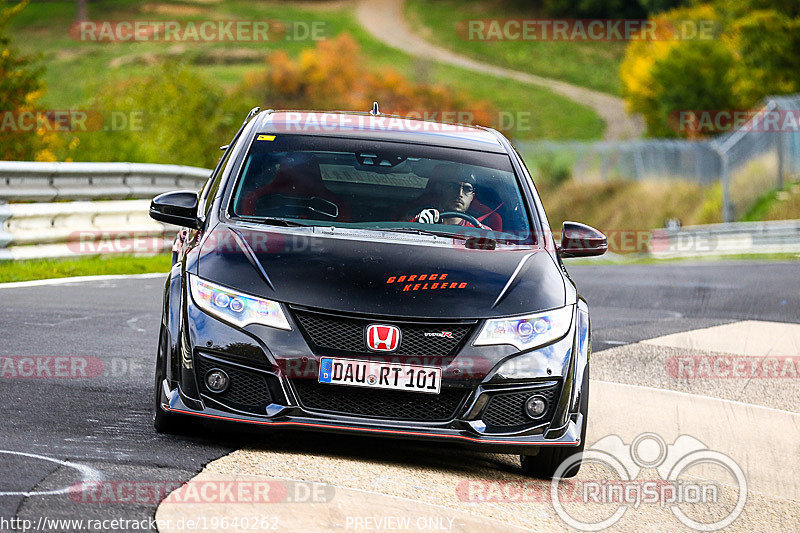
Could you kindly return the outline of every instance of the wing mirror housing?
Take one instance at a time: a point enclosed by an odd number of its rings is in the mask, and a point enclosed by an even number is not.
[[[608,248],[606,236],[598,230],[590,226],[575,222],[565,221],[562,226],[561,244],[557,250],[562,258],[600,256],[604,254]]]
[[[150,217],[158,221],[189,228],[196,229],[200,229],[202,225],[202,221],[198,218],[198,209],[199,197],[197,192],[189,190],[182,190],[164,193],[155,197],[152,201],[150,206],[149,213]]]

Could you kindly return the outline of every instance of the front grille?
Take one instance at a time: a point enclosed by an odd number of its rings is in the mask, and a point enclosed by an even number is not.
[[[533,423],[547,421],[552,414],[557,400],[558,382],[547,386],[520,391],[497,393],[493,393],[488,402],[482,418],[487,425],[498,427],[512,427],[529,425]],[[547,401],[548,407],[544,415],[534,421],[525,414],[524,405],[527,399],[534,394],[542,395]]]
[[[235,407],[252,409],[264,407],[272,403],[272,399],[265,375],[261,373],[247,370],[208,359],[198,355],[196,359],[197,377],[201,392],[214,399],[225,404]],[[213,393],[206,387],[205,376],[207,372],[215,368],[221,369],[227,373],[230,379],[229,387],[223,393]]]
[[[455,355],[465,337],[470,333],[475,323],[430,323],[389,321],[336,316],[303,310],[293,309],[294,314],[300,327],[310,341],[314,350],[321,355],[331,355],[331,351],[364,354],[375,353],[367,349],[365,334],[367,325],[378,323],[397,326],[401,331],[400,345],[391,355],[412,356],[443,357]],[[450,336],[425,336],[431,334],[446,333]]]
[[[293,382],[302,406],[310,409],[345,415],[350,415],[401,420],[428,421],[446,421],[455,417],[459,408],[464,404],[468,392],[463,389],[443,389],[438,395],[389,390],[382,390],[341,385],[322,384],[312,380],[297,379]]]

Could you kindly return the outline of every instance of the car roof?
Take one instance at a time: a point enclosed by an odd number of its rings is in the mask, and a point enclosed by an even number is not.
[[[316,135],[412,143],[502,153],[508,153],[501,141],[501,134],[489,128],[431,121],[394,115],[332,111],[297,111],[283,110],[279,111],[267,110],[258,114],[256,128],[258,133]]]

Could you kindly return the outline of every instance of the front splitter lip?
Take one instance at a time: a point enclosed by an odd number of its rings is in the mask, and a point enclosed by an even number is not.
[[[512,436],[507,437],[470,435],[465,431],[453,429],[406,428],[386,427],[375,423],[355,424],[347,424],[333,421],[293,416],[278,415],[273,419],[260,418],[218,410],[207,406],[201,410],[192,409],[183,402],[177,388],[168,392],[165,386],[164,391],[167,404],[162,403],[161,407],[166,411],[178,414],[197,416],[221,421],[246,423],[263,426],[280,427],[336,432],[368,434],[414,440],[428,440],[455,441],[480,447],[484,446],[499,449],[505,446],[512,447],[565,446],[578,446],[580,442],[580,426],[571,420],[564,434],[556,439],[547,439],[540,435]]]

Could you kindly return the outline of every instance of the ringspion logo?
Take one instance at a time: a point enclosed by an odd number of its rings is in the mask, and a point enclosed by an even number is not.
[[[606,436],[581,453],[575,454],[563,461],[556,470],[550,485],[550,502],[559,518],[569,526],[581,531],[599,531],[613,526],[631,509],[636,509],[642,505],[654,505],[669,509],[678,521],[687,527],[700,531],[714,531],[729,527],[743,512],[747,497],[747,480],[741,467],[728,455],[710,449],[697,439],[688,435],[680,435],[671,445],[656,433],[642,433],[628,445],[617,435]],[[605,471],[610,475],[601,479],[585,480],[562,479],[562,475],[580,462]],[[727,474],[725,484],[694,475],[695,469],[710,468]],[[588,504],[607,506],[609,512],[600,517],[589,509]],[[658,478],[641,478],[640,473],[654,470]],[[698,504],[706,511],[700,516],[690,510]],[[725,499],[725,490],[735,491],[735,498]],[[576,502],[580,505],[569,505]]]

